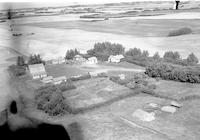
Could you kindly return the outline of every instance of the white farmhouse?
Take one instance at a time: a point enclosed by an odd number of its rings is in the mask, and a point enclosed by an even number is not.
[[[115,55],[110,55],[108,59],[108,62],[113,63],[119,63],[122,58],[124,58],[124,56],[122,55],[117,55],[113,56]]]
[[[80,62],[81,62],[81,63],[86,61],[87,60],[80,55],[75,55],[74,58],[75,61]]]
[[[92,57],[88,58],[89,59],[85,62],[88,64],[97,64],[98,62],[97,58],[95,57]]]
[[[47,74],[44,66],[41,62],[40,64],[35,64],[27,66],[29,67],[30,74],[32,75],[33,79],[37,79],[47,77]]]

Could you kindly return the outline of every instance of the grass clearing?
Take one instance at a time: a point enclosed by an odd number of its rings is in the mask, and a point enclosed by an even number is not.
[[[54,77],[65,76],[68,78],[72,76],[80,75],[83,74],[87,74],[87,71],[85,70],[81,70],[81,69],[77,67],[72,65],[62,64],[58,64],[54,65],[46,65],[45,68],[49,76],[50,75]]]
[[[189,98],[191,98],[187,96],[192,96],[197,97],[195,96],[200,96],[200,92],[199,94],[200,88],[200,84],[183,83],[179,82],[172,81],[160,80],[161,81],[157,82],[157,87],[155,91],[155,93],[159,95],[169,97],[167,98],[172,98],[178,100],[183,100]]]

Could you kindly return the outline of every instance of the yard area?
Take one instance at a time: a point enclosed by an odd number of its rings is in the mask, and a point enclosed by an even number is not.
[[[157,84],[157,89],[155,90],[156,94],[172,98],[178,100],[184,100],[186,98],[187,101],[187,98],[194,99],[199,99],[200,97],[200,84],[184,83],[172,81],[161,80],[155,84]]]
[[[79,67],[74,65],[60,64],[57,64],[53,65],[46,65],[45,67],[47,74],[54,77],[65,76],[68,78],[72,76],[82,75],[83,74],[87,74],[88,71],[80,69]]]

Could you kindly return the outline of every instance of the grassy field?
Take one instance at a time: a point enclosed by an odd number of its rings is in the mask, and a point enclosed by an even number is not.
[[[76,76],[78,75],[85,74],[89,71],[80,70],[82,69],[78,68],[75,66],[64,64],[58,64],[56,65],[46,65],[45,67],[46,71],[48,74],[49,75],[54,77],[65,76],[68,78],[72,76]]]
[[[200,98],[200,94],[199,92],[200,88],[200,84],[183,83],[179,82],[171,81],[160,80],[160,81],[156,83],[158,85],[156,90],[154,91],[159,95],[160,95],[172,98],[178,100],[182,100],[186,99],[187,101],[187,98],[196,99],[194,98],[198,99]]]

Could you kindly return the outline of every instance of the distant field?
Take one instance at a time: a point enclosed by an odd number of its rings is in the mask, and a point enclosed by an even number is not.
[[[110,20],[94,22],[88,21],[69,21],[49,22],[35,23],[25,24],[22,25],[26,25],[39,27],[46,28],[67,29],[77,29],[94,32],[100,32],[109,33],[122,34],[138,36],[143,37],[158,37],[167,36],[170,30],[179,29],[177,28],[186,27],[190,27],[192,28],[194,32],[192,33],[198,34],[200,33],[200,29],[199,22],[200,24],[200,19],[189,19],[191,20],[183,19],[146,19],[134,20],[124,19],[121,19],[117,20]]]

